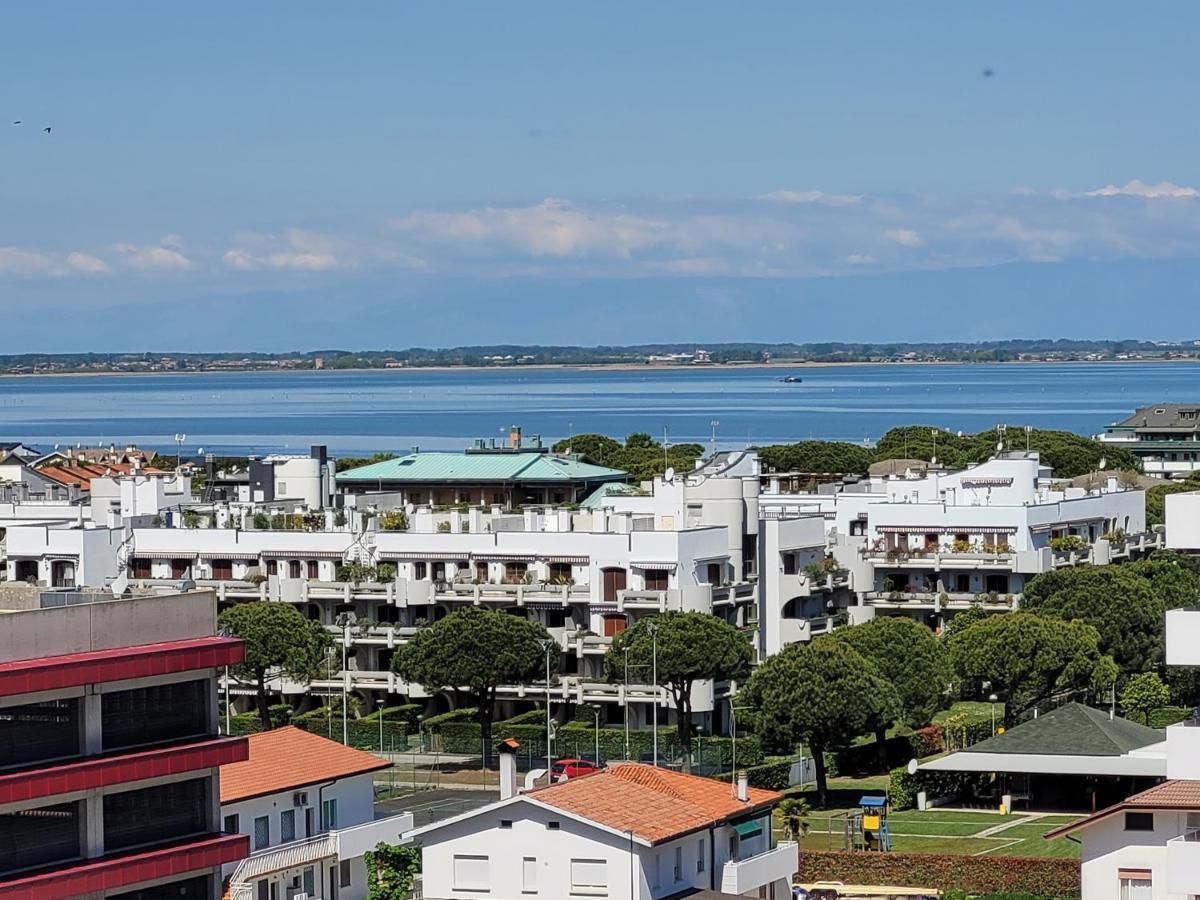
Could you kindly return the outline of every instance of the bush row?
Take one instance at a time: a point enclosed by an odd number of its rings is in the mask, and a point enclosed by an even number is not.
[[[909,853],[871,853],[804,849],[800,859],[800,880],[804,882],[833,881],[856,884],[884,884],[940,890],[958,890],[973,895],[994,892],[1025,893],[1048,898],[1075,898],[1080,896],[1080,864],[1074,859],[1039,857],[971,856]]]
[[[1160,708],[1150,712],[1148,719],[1149,726],[1155,728],[1164,728],[1187,719],[1192,714],[1193,708],[1169,706]]]

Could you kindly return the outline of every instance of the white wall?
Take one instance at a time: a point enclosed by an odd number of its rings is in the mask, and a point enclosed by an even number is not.
[[[1169,494],[1165,497],[1166,548],[1175,550],[1190,551],[1200,550],[1200,492],[1185,492],[1187,493]]]
[[[1081,877],[1082,897],[1086,900],[1120,900],[1118,870],[1123,869],[1147,869],[1152,872],[1153,900],[1186,900],[1182,895],[1168,894],[1166,888],[1166,841],[1183,833],[1185,818],[1181,812],[1155,812],[1153,831],[1139,832],[1124,830],[1124,814],[1118,813],[1094,824],[1082,831],[1081,858]]]

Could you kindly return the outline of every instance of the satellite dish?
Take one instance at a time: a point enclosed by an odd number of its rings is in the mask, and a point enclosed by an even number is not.
[[[663,478],[665,483],[672,483],[675,477],[675,471],[673,467],[668,466],[665,471]]]
[[[203,455],[204,453],[204,449],[205,448],[202,447],[198,448],[198,455]]]
[[[915,775],[918,770],[918,760],[914,758],[907,763],[906,770],[909,775]]]
[[[996,446],[996,449],[998,453],[1003,451],[1003,441],[999,441]]]
[[[1102,457],[1098,462],[1097,466],[1099,470],[1103,470],[1106,468],[1107,462],[1106,458]]]

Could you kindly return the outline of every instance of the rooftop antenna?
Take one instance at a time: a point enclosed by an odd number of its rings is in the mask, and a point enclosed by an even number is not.
[[[174,439],[177,444],[177,469],[181,467],[181,454],[182,446],[186,439],[187,435],[184,433],[176,433]]]

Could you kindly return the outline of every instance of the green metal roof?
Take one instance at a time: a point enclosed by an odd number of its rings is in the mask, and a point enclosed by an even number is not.
[[[1117,717],[1110,720],[1108,712],[1091,708],[1077,703],[1070,703],[1013,727],[1005,732],[968,747],[962,752],[1060,755],[1117,756],[1164,740],[1163,732]]]
[[[593,490],[580,504],[580,508],[591,510],[600,509],[604,498],[610,496],[638,496],[642,495],[641,489],[635,485],[618,482],[606,482]]]
[[[583,462],[573,458],[533,452],[486,452],[474,453],[429,451],[414,453],[339,473],[336,481],[347,483],[374,482],[474,483],[487,482],[569,482],[619,480],[629,477],[624,471]]]

